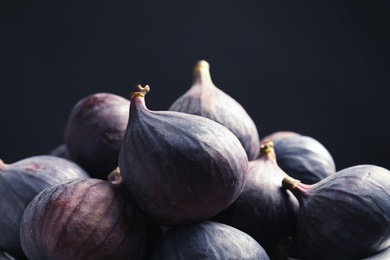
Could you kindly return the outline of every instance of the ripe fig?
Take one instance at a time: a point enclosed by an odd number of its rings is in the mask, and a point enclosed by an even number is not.
[[[286,177],[283,181],[283,186],[291,190],[299,200],[300,206],[297,222],[297,241],[304,259],[361,259],[380,252],[390,246],[390,171],[382,167],[374,165],[357,165],[342,170],[314,184],[304,184],[294,178]]]
[[[20,230],[22,247],[29,260],[57,259],[142,259],[145,253],[146,229],[142,216],[127,197],[122,186],[114,185],[104,180],[93,178],[79,178],[51,185],[41,192],[33,199],[24,212]]]
[[[235,228],[225,224],[211,221],[206,221],[184,226],[174,227],[165,232],[155,243],[151,250],[150,260],[173,260],[186,259],[190,260],[205,259],[248,259],[269,260],[270,258],[260,244],[249,235]]]
[[[298,213],[299,205],[297,200],[289,191],[282,187],[281,182],[287,175],[277,164],[272,141],[267,141],[260,147],[260,155],[258,159],[249,162],[249,166],[247,180],[241,193],[233,203],[229,207],[218,214],[212,219],[232,226],[248,234],[261,244],[268,254],[272,255],[281,241],[293,235],[296,228],[296,217]]]
[[[288,175],[301,181],[307,184],[313,184],[336,172],[336,167],[332,156],[325,146],[317,140],[312,137],[303,135],[298,135],[274,140],[274,147],[278,164]]]
[[[213,120],[223,125],[233,132],[237,136],[247,153],[249,161],[257,157],[260,140],[257,128],[253,120],[240,103],[213,84],[210,74],[210,67],[208,62],[204,60],[199,60],[195,66],[193,72],[193,83],[189,90],[181,96],[170,106],[169,110],[183,112],[203,116]]]
[[[246,180],[248,165],[248,159],[244,149],[235,135],[225,127],[210,119],[200,116],[174,111],[151,111],[146,107],[144,97],[149,90],[149,86],[143,87],[139,85],[133,91],[131,101],[129,121],[120,151],[119,166],[124,184],[132,198],[143,211],[161,225],[179,225],[188,224],[207,219],[229,206],[239,195]]]
[[[40,155],[24,159],[11,164],[6,164],[0,160],[0,210],[1,214],[0,223],[0,247],[12,255],[19,258],[24,257],[20,242],[19,228],[21,219],[24,211],[32,199],[42,190],[51,185],[65,180],[82,177],[90,177],[80,166],[66,159],[48,155]]]
[[[106,180],[108,174],[118,166],[118,159],[119,151],[125,130],[127,125],[130,101],[127,99],[111,93],[96,93],[84,97],[75,104],[70,113],[64,131],[64,142],[72,160],[84,168],[93,177]]]

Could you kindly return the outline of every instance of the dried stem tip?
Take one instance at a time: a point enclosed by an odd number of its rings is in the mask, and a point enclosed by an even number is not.
[[[295,189],[300,182],[300,181],[293,178],[289,176],[287,177],[285,177],[282,181],[282,186],[287,189],[290,190],[290,191]]]
[[[143,97],[150,91],[150,87],[147,85],[144,87],[143,88],[140,84],[136,86],[133,91],[131,95],[131,98],[135,97],[133,96],[139,97]]]

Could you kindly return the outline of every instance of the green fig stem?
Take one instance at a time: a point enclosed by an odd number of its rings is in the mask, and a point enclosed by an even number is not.
[[[261,146],[260,145],[259,153],[260,157],[265,157],[265,156],[270,159],[275,163],[276,163],[276,156],[274,148],[274,144],[273,141],[269,140],[264,140]]]
[[[136,86],[131,94],[131,98],[136,97],[145,97],[145,96],[150,90],[150,89],[149,85],[147,85],[144,87],[143,88],[140,84]]]
[[[210,66],[208,62],[204,60],[199,60],[196,64],[193,70],[193,83],[212,83],[212,81],[210,73]]]

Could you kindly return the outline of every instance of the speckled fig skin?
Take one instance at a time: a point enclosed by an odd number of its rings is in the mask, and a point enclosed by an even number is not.
[[[80,166],[66,159],[48,155],[41,155],[27,158],[10,164],[6,164],[0,160],[0,210],[1,214],[0,223],[0,247],[12,255],[19,258],[23,258],[24,256],[20,243],[19,228],[21,218],[25,209],[32,199],[42,190],[51,185],[65,180],[89,176]]]
[[[75,104],[70,113],[64,131],[64,144],[67,146],[68,152],[72,160],[84,168],[92,177],[106,180],[108,174],[118,166],[118,156],[123,136],[128,122],[130,101],[127,99],[111,93],[94,93],[83,98]]]
[[[322,143],[312,137],[304,135],[298,135],[274,140],[274,147],[279,167],[285,171],[288,175],[301,181],[306,184],[313,184],[336,172],[336,166],[331,154]]]
[[[270,256],[272,255],[279,243],[283,240],[294,235],[296,227],[296,219],[299,208],[298,202],[291,192],[282,187],[282,179],[288,175],[277,165],[272,141],[267,141],[261,146],[259,158],[249,162],[248,177],[245,185],[241,193],[235,201],[229,207],[218,214],[212,219],[232,226],[250,235],[260,243]]]
[[[190,260],[203,259],[246,259],[267,260],[271,259],[259,243],[247,234],[233,227],[221,223],[210,221],[204,221],[192,225],[176,227],[172,228],[164,233],[156,242],[151,250],[151,256],[148,260],[173,260],[186,259]]]
[[[26,209],[21,222],[21,241],[23,249],[29,260],[60,259],[143,259],[145,252],[146,241],[145,232],[146,228],[142,216],[127,197],[122,187],[103,180],[92,178],[79,178],[50,186],[35,197]]]
[[[298,199],[300,204],[297,225],[297,239],[303,259],[341,259],[345,260],[352,259],[363,259],[373,255],[390,246],[390,170],[374,165],[357,165],[342,170],[330,176],[315,184],[310,185],[304,184],[294,178],[288,177],[283,180],[283,186],[291,190]]]
[[[137,86],[132,94],[129,123],[123,141],[119,158],[119,166],[124,184],[131,196],[141,209],[158,223],[164,225],[180,225],[192,223],[209,218],[227,207],[237,198],[245,183],[248,169],[248,158],[240,142],[232,132],[220,124],[207,118],[195,115],[173,111],[150,111],[145,105],[144,95],[149,91],[149,86],[143,87]]]
[[[258,147],[260,147],[260,140],[257,128],[253,120],[241,104],[217,87],[212,81],[210,74],[210,67],[208,62],[204,60],[199,60],[195,66],[193,72],[193,83],[190,89],[176,100],[170,107],[169,110],[183,112],[203,116],[213,120],[223,125],[233,132],[237,136],[247,153],[249,161],[256,158],[258,153]]]

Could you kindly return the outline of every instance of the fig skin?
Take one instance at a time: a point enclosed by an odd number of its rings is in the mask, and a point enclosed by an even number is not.
[[[106,180],[108,174],[118,166],[118,157],[121,144],[125,131],[128,122],[130,101],[127,99],[111,93],[94,93],[83,98],[75,104],[70,113],[65,126],[64,135],[64,143],[67,147],[70,156],[72,160],[84,168],[92,177]]]
[[[194,114],[209,118],[225,126],[235,134],[243,146],[247,154],[249,161],[255,159],[258,154],[258,147],[260,147],[260,140],[258,130],[253,120],[241,104],[234,99],[215,85],[212,81],[210,73],[210,66],[208,62],[204,60],[200,60],[196,64],[193,70],[193,83],[189,90],[172,103],[168,110]]]
[[[298,202],[294,195],[289,191],[282,187],[282,179],[288,176],[277,164],[272,141],[265,141],[260,149],[259,158],[249,162],[249,166],[247,180],[241,193],[233,203],[227,208],[211,219],[234,227],[252,236],[256,241],[260,243],[270,256],[275,253],[279,244],[284,240],[295,235],[296,221],[299,208]]]
[[[6,164],[0,160],[0,211],[3,215],[0,219],[0,247],[12,255],[18,258],[25,257],[20,244],[19,225],[24,211],[32,199],[42,190],[51,185],[65,180],[82,177],[89,178],[88,173],[75,163],[65,159],[48,155],[37,155],[10,164]]]
[[[303,259],[361,259],[376,254],[390,246],[390,171],[382,167],[374,165],[357,165],[342,170],[330,176],[315,184],[304,184],[294,178],[288,177],[283,180],[283,186],[291,190],[298,199],[300,207],[297,224],[297,239]]]
[[[274,140],[274,147],[279,167],[285,171],[288,175],[301,181],[306,184],[313,184],[335,173],[336,171],[336,166],[332,156],[325,146],[317,140],[312,137],[304,135],[298,135],[287,137]]]
[[[241,191],[246,180],[248,165],[248,159],[245,151],[238,139],[230,130],[218,123],[205,117],[173,111],[150,111],[145,105],[144,95],[149,91],[149,86],[143,87],[137,86],[132,94],[129,123],[123,141],[119,158],[119,166],[125,187],[132,198],[143,212],[161,225],[184,225],[207,219],[229,206],[237,197]]]
[[[142,259],[145,253],[146,239],[146,227],[142,216],[127,197],[123,188],[100,179],[92,178],[79,178],[52,185],[41,192],[33,199],[24,212],[21,224],[21,242],[24,251],[29,260],[60,259]]]
[[[270,258],[260,244],[247,234],[235,228],[225,224],[212,221],[204,221],[186,226],[174,227],[165,232],[155,243],[151,250],[151,255],[149,260],[175,260],[184,259],[188,260],[207,259],[248,259],[269,260]]]

